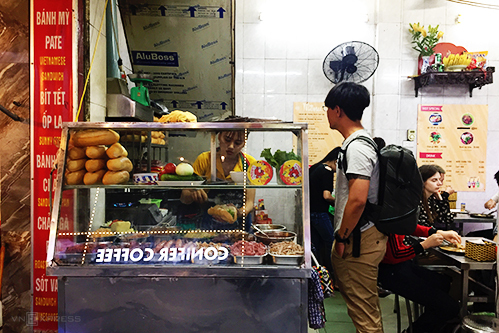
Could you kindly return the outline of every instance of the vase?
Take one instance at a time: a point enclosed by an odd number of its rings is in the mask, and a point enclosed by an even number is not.
[[[431,64],[434,63],[434,55],[430,55],[432,56],[419,56],[418,61],[418,75],[425,74],[423,73],[429,72],[430,67],[431,69]]]

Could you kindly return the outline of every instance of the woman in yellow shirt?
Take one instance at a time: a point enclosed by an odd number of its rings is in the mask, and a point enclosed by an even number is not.
[[[242,154],[242,150],[245,144],[245,135],[244,131],[225,131],[219,133],[218,137],[219,143],[216,154],[217,180],[231,180],[230,171],[242,171],[247,170],[250,164],[256,161],[255,158],[247,154]],[[204,204],[209,198],[216,204],[224,204],[233,203],[238,209],[238,216],[241,217],[243,213],[248,214],[252,211],[254,205],[255,193],[255,189],[245,189],[246,193],[242,190],[210,190],[208,194],[205,190],[192,190],[186,189],[182,191],[180,201],[185,204],[197,203]],[[211,152],[204,152],[198,156],[193,165],[194,172],[203,177],[209,178],[211,175]],[[244,194],[246,194],[246,198],[244,201]]]

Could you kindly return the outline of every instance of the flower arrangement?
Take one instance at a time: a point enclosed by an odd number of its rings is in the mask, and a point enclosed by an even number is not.
[[[409,24],[411,28],[409,31],[412,35],[412,44],[414,44],[413,49],[419,52],[421,56],[431,56],[434,52],[434,48],[438,41],[442,37],[444,33],[442,31],[438,31],[438,24],[436,27],[428,26],[428,31],[424,30],[424,26],[420,26],[418,22],[413,24]]]

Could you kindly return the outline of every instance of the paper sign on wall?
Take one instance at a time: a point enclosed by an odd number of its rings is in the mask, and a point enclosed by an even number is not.
[[[418,105],[417,165],[430,164],[437,164],[446,170],[444,185],[450,185],[457,191],[485,191],[486,169],[487,133],[488,105]]]
[[[324,104],[319,102],[294,102],[294,114],[293,121],[297,123],[308,123],[308,132],[309,148],[308,146],[309,161],[310,165],[317,163],[323,158],[334,148],[341,145],[344,140],[343,136],[338,131],[330,129],[327,114],[322,108]]]

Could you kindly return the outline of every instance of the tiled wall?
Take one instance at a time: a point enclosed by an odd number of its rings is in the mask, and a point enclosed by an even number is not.
[[[371,106],[366,110],[363,120],[364,125],[373,135],[384,137],[388,143],[403,144],[407,129],[417,129],[417,104],[489,104],[489,122],[487,164],[487,192],[462,192],[458,194],[458,202],[466,202],[468,209],[482,212],[484,202],[498,190],[492,175],[499,169],[499,155],[495,152],[499,137],[499,121],[497,115],[499,104],[499,84],[495,83],[473,91],[473,98],[469,97],[467,86],[427,87],[420,90],[419,98],[414,97],[414,84],[407,77],[417,73],[417,54],[410,45],[409,23],[419,22],[425,26],[438,24],[445,34],[442,41],[464,46],[470,51],[489,50],[489,64],[495,66],[499,57],[499,44],[494,36],[499,24],[499,11],[458,4],[444,0],[357,0],[353,1],[325,0],[300,1],[296,0],[236,0],[236,111],[238,115],[257,117],[275,117],[290,122],[293,117],[293,102],[322,102],[332,85],[322,73],[322,64],[325,57],[336,45],[353,40],[363,41],[375,47],[381,57],[375,76],[363,83],[373,94]],[[455,20],[458,14],[462,15],[463,23],[456,25]]]

